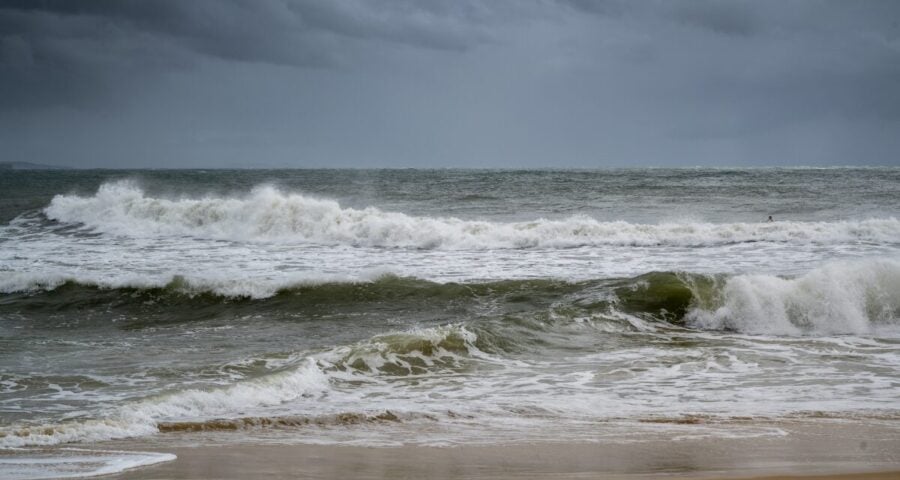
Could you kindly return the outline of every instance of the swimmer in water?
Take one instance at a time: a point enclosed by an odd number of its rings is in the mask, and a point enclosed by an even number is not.
[[[769,223],[774,222],[773,218],[770,214],[770,216],[768,216],[768,218],[767,222]]]

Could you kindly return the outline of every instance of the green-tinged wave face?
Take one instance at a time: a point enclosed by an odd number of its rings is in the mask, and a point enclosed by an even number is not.
[[[426,329],[418,329],[408,332],[379,335],[360,342],[352,346],[338,348],[330,352],[330,363],[339,370],[347,371],[396,375],[400,376],[422,374],[439,370],[457,370],[465,368],[465,361],[474,352],[478,351],[476,344],[477,335],[460,326],[443,326]]]
[[[895,294],[900,283],[900,268],[894,262],[872,262],[861,264],[838,264],[795,278],[760,275],[717,276],[669,272],[653,272],[631,278],[601,279],[572,282],[548,279],[460,283],[441,283],[414,278],[385,275],[370,281],[296,284],[273,290],[271,295],[261,298],[221,291],[220,286],[177,276],[159,287],[112,287],[69,281],[34,291],[0,294],[0,315],[11,320],[9,328],[42,329],[98,329],[135,330],[216,323],[232,328],[300,322],[339,325],[342,332],[357,332],[359,338],[410,328],[460,324],[479,330],[486,324],[503,325],[504,335],[492,330],[479,335],[479,342],[485,349],[511,350],[552,341],[547,331],[578,322],[618,322],[626,329],[633,318],[654,325],[794,335],[805,331],[858,332],[880,324],[893,324],[900,315],[900,298]]]
[[[439,317],[452,321],[498,316],[527,317],[538,321],[561,316],[577,317],[608,312],[614,309],[646,318],[678,323],[682,319],[692,300],[692,293],[687,284],[673,273],[653,273],[630,279],[598,280],[575,282],[556,280],[513,280],[478,283],[438,283],[409,277],[383,276],[372,281],[302,284],[283,288],[267,298],[225,295],[177,276],[163,286],[146,288],[130,287],[111,288],[90,284],[67,281],[52,289],[0,295],[0,313],[27,314],[31,322],[47,321],[59,328],[66,328],[67,324],[53,322],[64,315],[72,323],[70,312],[78,312],[77,324],[99,326],[112,319],[119,328],[136,329],[160,325],[249,316],[262,316],[285,321],[312,320],[321,318],[400,315]]]
[[[662,319],[674,323],[681,323],[688,310],[694,301],[694,293],[688,283],[677,275],[669,272],[654,272],[623,281],[623,285],[614,289],[619,308],[625,312],[652,318]]]
[[[331,361],[337,370],[405,376],[437,370],[467,369],[467,360],[475,351],[490,355],[555,355],[574,350],[594,350],[611,341],[609,333],[635,331],[630,318],[662,326],[681,321],[689,300],[674,274],[655,274],[632,279],[596,280],[577,282],[554,280],[514,280],[474,283],[439,283],[414,278],[387,276],[364,282],[337,282],[288,286],[265,298],[223,295],[183,278],[176,278],[158,287],[144,288],[129,287],[111,288],[68,281],[53,289],[7,294],[0,297],[0,316],[9,319],[8,331],[15,336],[27,335],[36,342],[65,333],[66,341],[43,346],[56,352],[89,348],[100,340],[130,345],[125,354],[136,362],[158,364],[151,372],[160,378],[182,376],[181,367],[165,363],[168,350],[188,358],[198,341],[206,345],[211,364],[263,349],[270,352],[271,362],[289,361],[290,352],[342,350]],[[16,341],[5,345],[11,351],[27,348],[28,342]],[[228,373],[245,374],[245,365],[228,366]],[[587,334],[582,328],[592,328],[596,334]]]

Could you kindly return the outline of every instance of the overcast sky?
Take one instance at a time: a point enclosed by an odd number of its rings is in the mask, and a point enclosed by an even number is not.
[[[826,1],[354,0],[93,0],[0,1],[0,161],[25,161],[87,167],[556,167],[804,165],[900,165],[900,1]]]

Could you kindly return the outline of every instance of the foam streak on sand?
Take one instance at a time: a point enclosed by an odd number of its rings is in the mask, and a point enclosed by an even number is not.
[[[166,453],[65,448],[53,450],[43,450],[27,449],[19,450],[20,456],[0,456],[0,468],[6,480],[31,480],[61,478],[80,478],[101,476],[121,473],[127,470],[175,460],[177,455]]]

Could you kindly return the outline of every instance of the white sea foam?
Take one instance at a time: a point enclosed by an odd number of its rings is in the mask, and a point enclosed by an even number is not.
[[[302,396],[320,395],[329,389],[328,376],[321,370],[313,358],[307,358],[303,364],[296,368],[285,372],[267,375],[256,379],[237,383],[224,389],[201,390],[197,389],[184,390],[173,394],[141,402],[123,412],[122,416],[146,419],[147,424],[164,420],[194,418],[206,418],[231,414],[245,410],[278,405]]]
[[[15,425],[0,429],[0,448],[4,449],[37,446],[45,446],[84,441],[98,441],[134,437],[153,434],[157,431],[155,424],[149,424],[142,422],[136,422],[121,418],[111,418],[107,419],[53,424],[35,425],[31,427]]]
[[[155,434],[161,422],[203,421],[212,419],[242,417],[255,414],[264,415],[280,406],[308,402],[300,413],[306,415],[323,415],[366,410],[367,405],[331,405],[338,393],[333,390],[331,383],[335,378],[359,382],[369,375],[358,369],[375,372],[389,363],[413,371],[413,362],[423,365],[462,361],[458,348],[482,359],[493,359],[473,346],[476,335],[461,326],[445,326],[383,335],[349,346],[337,347],[314,357],[306,356],[298,366],[253,379],[239,381],[228,386],[204,389],[192,388],[128,403],[100,419],[29,426],[15,426],[0,428],[0,449],[21,448],[137,437]],[[428,352],[421,351],[424,345],[429,345]],[[288,406],[286,412],[299,413]]]
[[[155,434],[161,422],[202,422],[215,419],[291,416],[313,418],[346,413],[394,412],[404,421],[362,429],[312,429],[287,434],[292,442],[381,444],[401,438],[410,443],[440,444],[518,441],[542,437],[596,439],[599,419],[676,418],[690,412],[746,416],[783,414],[806,409],[842,411],[848,408],[892,408],[896,392],[889,378],[848,368],[850,364],[883,361],[896,366],[896,358],[882,348],[860,351],[868,340],[854,338],[812,340],[799,348],[741,335],[727,348],[706,348],[696,345],[670,349],[664,344],[704,338],[731,342],[727,336],[681,331],[663,333],[657,345],[640,345],[583,356],[548,355],[533,359],[483,355],[473,345],[477,336],[463,326],[447,326],[382,335],[317,354],[293,369],[223,387],[184,390],[127,404],[103,420],[36,426],[32,432],[1,430],[0,448],[91,441]],[[387,364],[397,366],[430,365],[406,378]],[[822,361],[843,352],[852,353],[844,363]],[[633,434],[647,424],[631,422],[626,431]],[[415,418],[427,418],[428,429],[415,424]],[[665,423],[650,425],[654,428],[683,428]],[[687,434],[696,435],[707,429],[693,426]],[[791,376],[784,376],[783,364],[792,364]],[[446,368],[432,368],[437,362],[445,362]],[[471,368],[458,362],[469,362],[482,368]],[[832,380],[820,385],[822,377]],[[492,427],[485,435],[484,424]]]
[[[604,222],[582,215],[561,219],[508,223],[432,217],[418,217],[371,207],[362,209],[344,208],[334,201],[281,191],[271,186],[259,186],[245,196],[168,199],[149,196],[133,182],[120,181],[102,185],[94,196],[57,195],[44,211],[49,218],[66,223],[78,223],[100,232],[138,237],[145,236],[172,235],[242,241],[288,242],[379,247],[405,247],[425,249],[496,248],[562,248],[589,245],[653,246],[706,246],[753,242],[784,242],[796,244],[827,244],[857,242],[897,243],[900,238],[900,219],[888,218],[833,222],[713,223],[693,222],[682,223],[636,224],[623,221]]]
[[[187,295],[209,293],[230,297],[245,297],[259,299],[272,297],[283,289],[331,283],[366,282],[373,281],[390,273],[382,269],[372,269],[355,276],[297,273],[275,278],[237,278],[225,274],[185,275],[155,274],[146,275],[126,274],[113,277],[99,273],[85,272],[75,275],[58,273],[18,272],[6,272],[0,280],[0,293],[51,291],[69,282],[104,289],[132,288],[137,289],[170,288],[174,291]]]
[[[115,474],[130,469],[175,460],[176,456],[172,454],[151,452],[94,450],[67,448],[54,451],[42,451],[22,450],[20,455],[0,456],[0,472],[6,480],[31,480],[57,478],[81,478]]]
[[[686,322],[697,327],[711,329],[728,329],[742,332],[779,335],[869,333],[880,326],[900,324],[900,262],[889,260],[867,260],[852,262],[833,262],[795,278],[786,278],[770,275],[739,275],[727,278],[724,285],[715,295],[714,308],[697,307],[688,313]]]
[[[322,356],[321,361],[329,365],[339,365],[341,369],[348,369],[355,371],[381,372],[387,364],[395,371],[413,373],[426,370],[435,371],[436,364],[447,365],[455,365],[462,360],[459,352],[464,349],[467,355],[476,356],[482,359],[491,359],[490,355],[480,351],[475,345],[476,335],[459,324],[425,329],[416,329],[406,332],[380,335],[352,346],[336,347]]]
[[[212,418],[260,408],[275,406],[302,396],[320,395],[329,388],[328,378],[312,358],[308,358],[302,365],[290,370],[236,383],[224,388],[182,390],[168,395],[154,397],[129,404],[101,419],[29,427],[13,426],[0,429],[0,448],[17,448],[33,446],[44,446],[86,441],[98,441],[142,436],[157,433],[157,425],[159,421]]]
[[[62,285],[68,281],[78,281],[75,279],[62,274],[52,273],[20,272],[4,272],[4,275],[0,276],[0,292],[4,293],[23,292],[29,292],[45,290],[52,290]]]

